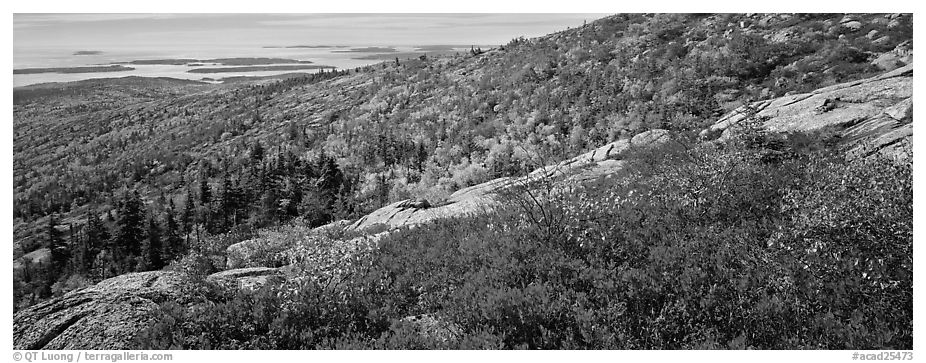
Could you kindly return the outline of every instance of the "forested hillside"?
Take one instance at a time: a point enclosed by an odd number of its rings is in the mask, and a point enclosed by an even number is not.
[[[174,80],[133,78],[32,86],[14,90],[14,258],[44,246],[49,263],[24,264],[14,272],[15,300],[19,308],[128,271],[159,270],[205,244],[225,247],[297,218],[311,228],[339,219],[354,219],[391,202],[420,197],[437,206],[454,191],[499,177],[515,176],[650,129],[660,128],[682,135],[694,135],[726,113],[750,101],[767,99],[869,77],[909,62],[912,51],[912,15],[777,14],[728,14],[720,15],[636,14],[612,16],[536,39],[518,38],[496,48],[437,58],[398,59],[365,68],[219,85]]]

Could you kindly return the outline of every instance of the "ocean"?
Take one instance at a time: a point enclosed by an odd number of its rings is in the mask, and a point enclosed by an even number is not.
[[[309,48],[270,48],[262,46],[191,46],[157,49],[141,46],[135,48],[103,49],[90,49],[18,47],[14,44],[14,69],[35,68],[55,68],[110,65],[137,60],[174,59],[260,58],[281,58],[312,62],[316,65],[334,66],[338,69],[349,69],[383,62],[377,59],[356,59],[361,57],[383,53],[369,52],[343,52],[368,46]],[[217,79],[240,76],[266,76],[297,72],[314,73],[317,69],[304,70],[207,73],[189,73],[188,71],[197,67],[186,65],[140,65],[124,64],[135,69],[127,71],[87,73],[54,73],[14,74],[14,87],[53,82],[65,82],[89,79],[133,76],[156,77],[167,77],[192,80]],[[398,53],[416,51],[416,46],[391,46]],[[75,55],[77,51],[99,51],[99,54]],[[229,67],[215,64],[207,64],[202,67],[218,68]]]

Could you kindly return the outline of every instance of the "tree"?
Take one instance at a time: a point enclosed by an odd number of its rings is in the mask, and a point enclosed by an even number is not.
[[[164,218],[163,245],[162,258],[165,264],[170,261],[182,255],[185,249],[183,238],[180,237],[181,228],[176,221],[173,203],[171,202],[168,209],[165,214]]]
[[[164,265],[162,254],[163,252],[163,247],[161,241],[161,234],[160,227],[154,217],[149,217],[147,224],[147,236],[142,251],[141,259],[139,262],[138,271],[148,271],[161,269]]]
[[[208,183],[208,177],[205,175],[203,175],[200,180],[199,189],[200,202],[202,206],[208,206],[212,199],[212,194],[211,189]]]
[[[183,234],[186,235],[190,233],[195,222],[195,214],[194,199],[192,191],[188,189],[187,197],[185,203],[183,211],[180,218],[181,220],[181,225]]]
[[[252,146],[249,154],[250,158],[254,163],[258,163],[262,161],[264,157],[265,152],[261,143],[258,139]]]
[[[318,199],[324,209],[330,213],[333,207],[335,196],[339,191],[341,186],[345,180],[343,173],[341,172],[333,158],[328,157],[323,153],[319,156],[318,169],[320,175],[316,181],[315,186],[318,193]]]
[[[144,225],[145,221],[142,202],[139,193],[135,191],[130,192],[126,191],[123,198],[118,214],[116,222],[116,232],[112,240],[112,258],[122,265],[120,271],[127,271],[133,267],[132,262],[141,252],[141,246],[145,237]]]
[[[50,250],[51,259],[50,262],[54,269],[59,269],[67,263],[69,257],[69,253],[67,245],[61,234],[57,229],[58,219],[55,214],[49,216],[46,231],[46,240],[45,247]]]
[[[86,231],[82,238],[78,239],[76,245],[72,247],[73,251],[73,255],[71,259],[72,272],[83,275],[88,275],[91,271],[93,263],[95,259],[110,238],[110,234],[96,212],[92,211],[86,215]]]

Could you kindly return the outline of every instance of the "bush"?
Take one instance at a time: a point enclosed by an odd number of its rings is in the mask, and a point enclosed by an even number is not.
[[[729,144],[669,143],[657,150],[627,154],[624,178],[549,189],[540,204],[552,218],[536,219],[515,203],[486,215],[438,221],[418,228],[394,231],[379,241],[378,248],[348,254],[350,263],[333,263],[336,275],[306,269],[306,277],[266,286],[256,293],[218,294],[211,304],[182,309],[168,306],[153,329],[161,347],[206,348],[329,349],[912,349],[912,167],[883,160],[850,161],[807,147],[823,135],[775,135],[748,131]],[[440,334],[428,334],[405,317],[432,316],[434,325],[449,329]],[[337,243],[317,247],[338,250]]]

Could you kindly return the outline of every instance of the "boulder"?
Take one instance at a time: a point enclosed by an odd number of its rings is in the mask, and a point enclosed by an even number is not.
[[[377,210],[357,220],[347,230],[360,232],[374,226],[383,225],[390,229],[409,226],[414,226],[440,219],[485,213],[501,205],[504,198],[500,196],[515,186],[526,185],[540,180],[575,181],[605,177],[620,170],[624,164],[615,162],[633,148],[650,147],[666,142],[670,139],[670,132],[666,130],[656,129],[641,133],[630,139],[618,140],[559,163],[539,168],[525,176],[516,178],[506,177],[492,180],[456,191],[444,202],[437,205],[425,204],[420,201],[405,200],[393,203]]]
[[[796,94],[753,103],[751,108],[767,130],[778,132],[805,131],[818,130],[827,127],[835,127],[856,155],[873,155],[886,146],[903,145],[912,138],[912,132],[903,131],[912,121],[912,64],[871,78],[834,85],[803,94]],[[701,132],[702,136],[720,134],[720,140],[728,138],[734,130],[730,127],[746,119],[750,114],[747,108],[741,107],[725,115],[709,128]],[[890,154],[903,156],[904,152],[887,151]]]
[[[884,70],[890,71],[907,65],[912,63],[913,53],[912,42],[906,41],[897,45],[893,50],[884,53],[871,62],[873,64]]]
[[[858,21],[851,21],[840,24],[845,28],[854,31],[858,30],[862,27],[862,23]]]
[[[332,233],[336,233],[344,230],[344,228],[350,225],[352,221],[346,220],[339,220],[314,228],[313,231],[320,235],[328,234]]]
[[[873,44],[878,45],[882,45],[886,44],[890,42],[891,38],[890,36],[882,36],[872,40],[872,42]]]
[[[242,268],[223,271],[207,276],[206,280],[222,284],[235,285],[238,289],[247,290],[256,290],[270,281],[277,279],[281,279],[282,273],[279,268],[259,267],[253,267],[249,268]]]
[[[413,209],[426,209],[431,207],[431,204],[425,199],[418,199],[414,200],[407,200],[400,202],[397,206],[398,208]]]
[[[194,306],[202,301],[202,297],[184,290],[190,284],[181,272],[171,271],[150,271],[126,274],[104,280],[94,285],[65,294],[20,310],[13,315],[13,348],[20,350],[122,350],[138,349],[137,336],[154,322],[160,303],[175,302],[184,307]],[[251,268],[225,271],[208,276],[207,281],[235,284],[241,288],[254,289],[272,278],[281,278],[278,269],[264,268]]]
[[[23,350],[51,349],[56,350],[96,349],[123,350],[135,348],[133,342],[138,333],[150,325],[160,302],[178,300],[177,292],[183,281],[177,272],[153,271],[122,275],[105,280],[93,286],[71,292],[59,297],[42,302],[15,313],[13,317],[13,348]]]

